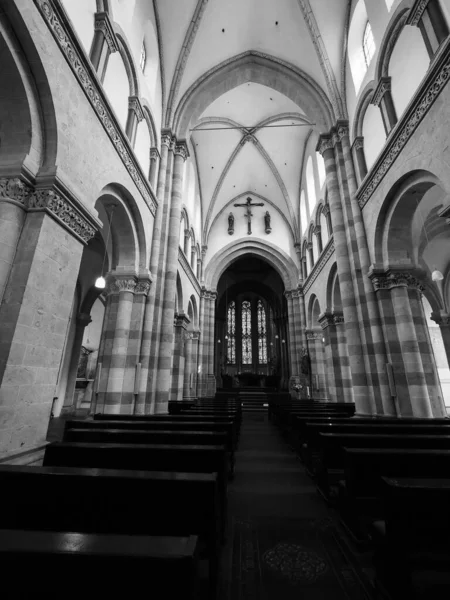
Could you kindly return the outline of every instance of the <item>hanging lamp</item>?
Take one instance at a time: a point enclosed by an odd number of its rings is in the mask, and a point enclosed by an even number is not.
[[[112,205],[111,215],[109,221],[109,226],[107,238],[105,248],[103,260],[101,273],[100,277],[97,278],[95,282],[95,287],[98,289],[104,289],[106,285],[106,281],[104,277],[103,278],[103,273],[105,262],[108,244],[111,231],[112,222],[113,214],[115,207],[115,205]]]

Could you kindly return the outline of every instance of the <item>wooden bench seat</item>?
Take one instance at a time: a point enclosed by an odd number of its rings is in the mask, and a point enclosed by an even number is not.
[[[63,441],[70,442],[103,443],[133,444],[208,445],[224,445],[227,451],[229,463],[230,477],[234,472],[234,450],[230,439],[224,431],[198,431],[184,430],[180,431],[166,430],[149,431],[145,430],[114,429],[108,428],[85,428],[81,427],[76,429],[72,428],[65,430]]]
[[[0,486],[9,492],[0,496],[0,528],[58,531],[75,531],[89,533],[140,535],[198,535],[209,563],[211,585],[216,586],[220,542],[223,538],[223,522],[221,515],[218,474],[143,471],[62,467],[39,467],[0,465]],[[30,490],[39,490],[34,496],[30,496]],[[179,498],[184,498],[181,511]]]
[[[356,541],[363,542],[368,540],[368,527],[371,522],[382,517],[383,511],[380,495],[381,477],[439,478],[444,473],[450,473],[450,450],[446,449],[364,448],[344,448],[345,460],[344,479],[338,482],[338,507],[342,521]]]
[[[440,572],[440,580],[445,582],[443,597],[450,597],[450,546],[448,542],[450,534],[450,514],[448,509],[450,502],[450,479],[441,479],[391,478],[381,477],[380,492],[383,506],[384,520],[373,523],[370,529],[371,538],[374,544],[374,562],[376,570],[376,587],[395,597],[401,593],[403,597],[414,597],[415,581],[420,579],[424,571],[432,572],[432,580],[428,582],[428,594],[435,599],[437,575]],[[447,575],[443,580],[442,574]]]
[[[410,433],[408,429],[400,433],[357,433],[353,434],[341,433],[319,433],[319,439],[320,453],[316,464],[314,473],[316,477],[319,490],[327,500],[331,499],[332,493],[339,480],[343,478],[345,461],[344,447],[371,448],[377,449],[384,448],[450,449],[450,430],[445,430],[441,433],[437,433],[433,435]]]
[[[111,444],[89,443],[53,442],[46,447],[42,466],[61,466],[110,469],[152,471],[169,471],[192,473],[218,473],[219,491],[221,514],[222,530],[225,531],[227,504],[227,494],[228,464],[225,446],[210,446],[134,444]]]
[[[2,566],[2,597],[6,599],[63,598],[72,600],[102,598],[117,599],[142,597],[143,590],[147,588],[164,590],[164,597],[173,600],[181,598],[199,599],[198,540],[196,536],[183,537],[103,535],[73,532],[26,531],[2,529],[0,533],[0,559]]]

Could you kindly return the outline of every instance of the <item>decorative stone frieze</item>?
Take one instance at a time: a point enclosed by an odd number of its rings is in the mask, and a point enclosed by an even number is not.
[[[132,110],[135,114],[138,121],[139,122],[140,122],[145,119],[144,118],[144,114],[142,105],[140,99],[136,96],[130,96],[128,100],[128,104],[129,110]]]
[[[148,206],[154,217],[156,213],[156,199],[152,193],[150,185],[142,174],[140,167],[131,150],[128,142],[109,106],[103,92],[89,73],[92,68],[87,62],[84,56],[77,51],[77,44],[73,42],[67,26],[60,17],[55,0],[33,0],[42,15],[55,39],[84,91],[132,179]]]
[[[306,338],[308,341],[310,340],[317,341],[315,340],[320,340],[322,339],[322,335],[321,331],[306,330],[305,332],[306,334]]]
[[[364,138],[363,136],[359,136],[357,137],[356,137],[353,143],[352,148],[356,151],[365,149],[364,148]]]
[[[439,56],[429,73],[423,82],[412,103],[397,125],[395,134],[388,140],[384,149],[358,192],[358,201],[362,209],[363,208],[417,128],[420,123],[450,78],[450,43],[448,40]]]
[[[330,238],[319,259],[315,264],[306,280],[303,285],[304,294],[309,290],[316,279],[324,267],[335,251],[334,243],[333,238]]]
[[[31,188],[18,178],[0,178],[0,200],[12,200],[21,204],[26,208],[29,196],[32,192]]]
[[[29,211],[40,210],[46,210],[75,235],[80,238],[83,242],[87,243],[90,239],[94,237],[96,230],[81,213],[78,209],[73,206],[69,201],[50,189],[37,189],[28,198],[27,205]]]
[[[421,19],[430,0],[416,0],[416,2],[411,9],[407,21],[407,25],[418,26],[419,22]]]
[[[114,31],[111,24],[109,16],[106,12],[99,12],[95,14],[94,26],[94,30],[102,32],[108,45],[110,52],[113,53],[119,50],[118,42]]]

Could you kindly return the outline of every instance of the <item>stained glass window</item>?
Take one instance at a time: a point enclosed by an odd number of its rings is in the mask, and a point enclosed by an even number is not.
[[[258,300],[257,307],[258,338],[258,358],[259,364],[267,364],[267,341],[266,318],[266,314],[264,306],[261,300]]]
[[[249,301],[243,301],[242,304],[242,364],[249,365],[247,364],[252,364],[252,352],[251,319],[251,305]]]
[[[228,338],[227,345],[227,360],[229,364],[235,364],[236,360],[236,333],[235,312],[236,314],[235,305],[234,301],[229,304],[227,315],[227,334]]]

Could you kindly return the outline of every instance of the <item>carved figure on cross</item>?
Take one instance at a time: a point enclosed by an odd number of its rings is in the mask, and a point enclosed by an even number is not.
[[[253,215],[251,211],[251,207],[256,206],[264,206],[264,203],[253,203],[252,205],[252,201],[250,197],[247,197],[246,203],[239,204],[237,203],[234,204],[235,207],[246,207],[247,211],[246,212],[245,218],[247,218],[248,222],[248,232],[247,230],[248,235],[252,234],[251,227],[251,218]]]

